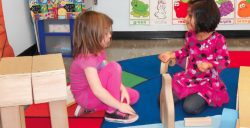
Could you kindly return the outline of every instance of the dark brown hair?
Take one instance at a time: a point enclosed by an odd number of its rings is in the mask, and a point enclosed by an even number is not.
[[[215,30],[220,21],[220,17],[221,18],[219,9],[214,0],[189,0],[189,7],[191,8],[190,13],[192,14],[195,21],[195,31],[196,33],[203,32],[211,32]]]
[[[96,55],[104,49],[101,45],[101,42],[104,37],[106,34],[108,29],[112,29],[113,20],[106,15],[105,14],[93,11],[85,11],[87,12],[83,12],[78,15],[75,21],[73,36],[73,58],[76,59],[76,58],[79,54],[84,56],[86,58],[89,53]]]

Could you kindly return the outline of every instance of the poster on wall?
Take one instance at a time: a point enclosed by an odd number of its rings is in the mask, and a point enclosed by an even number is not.
[[[172,3],[172,1],[168,0],[151,0],[150,3],[150,12],[151,10],[150,17],[150,25],[172,25],[172,9],[169,5],[173,4]]]
[[[173,25],[182,25],[186,24],[185,18],[187,15],[188,4],[188,0],[172,0],[172,11],[173,9],[172,13],[173,11],[172,15],[172,19]]]
[[[34,18],[34,20],[38,20],[53,19],[51,18],[58,19],[75,19],[78,14],[85,11],[85,5],[84,0],[29,0],[29,5],[32,18]]]
[[[219,24],[234,24],[235,12],[234,14],[235,10],[235,0],[217,0],[216,2],[219,8],[221,16],[221,19]]]
[[[236,17],[235,18],[235,24],[250,24],[250,0],[236,0],[235,13]]]
[[[150,25],[150,0],[130,0],[130,7],[129,5],[130,9],[129,9],[130,11],[130,25]]]

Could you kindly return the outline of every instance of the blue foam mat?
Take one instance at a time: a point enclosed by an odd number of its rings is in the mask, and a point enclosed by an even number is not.
[[[220,127],[218,128],[235,128],[236,126],[237,119],[239,118],[239,112],[234,109],[232,109],[224,108],[222,114],[221,118]]]
[[[135,86],[134,89],[138,90],[140,94],[140,99],[136,104],[132,106],[135,110],[139,116],[139,120],[131,124],[127,124],[111,123],[104,121],[102,127],[103,128],[111,128],[131,126],[151,124],[161,123],[160,120],[160,112],[159,107],[157,103],[157,98],[160,93],[161,86],[162,82],[160,71],[160,60],[158,63],[158,54],[153,56],[143,57],[118,62],[122,66],[123,70],[127,71],[142,77],[148,78],[149,80],[140,84]],[[178,102],[175,106],[175,121],[180,121],[187,117],[204,117],[208,116],[221,115],[223,108],[227,108],[234,109],[236,108],[236,97],[238,81],[239,72],[239,68],[227,68],[220,73],[220,77],[226,85],[228,93],[230,98],[229,103],[222,105],[222,107],[207,107],[204,112],[198,115],[192,116],[186,114],[182,109],[183,101]],[[171,76],[177,72],[183,71],[183,69],[178,66],[169,67],[169,72]]]

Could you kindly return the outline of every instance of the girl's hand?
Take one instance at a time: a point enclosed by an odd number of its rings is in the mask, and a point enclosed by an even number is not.
[[[121,101],[122,103],[125,98],[127,102],[127,104],[130,104],[130,97],[128,93],[126,88],[122,85],[121,88]],[[122,88],[122,86],[123,86],[123,87]]]
[[[133,108],[129,105],[125,103],[121,103],[120,108],[119,106],[118,110],[123,113],[127,113],[131,115],[136,115],[136,113]]]
[[[171,59],[170,54],[166,53],[163,53],[158,56],[158,57],[162,62],[166,63]]]
[[[202,62],[204,63],[199,63],[197,66],[200,71],[203,72],[207,71],[208,69],[213,67],[213,65],[211,63],[207,62]]]

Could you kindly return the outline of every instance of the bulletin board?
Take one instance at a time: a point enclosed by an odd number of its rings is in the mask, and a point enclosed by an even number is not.
[[[130,0],[129,13],[130,17],[129,21],[130,25],[184,25],[186,24],[184,19],[187,15],[188,1],[190,0]],[[222,25],[246,24],[250,24],[250,0],[215,0],[217,5],[219,8],[221,15],[221,20],[219,24]]]

